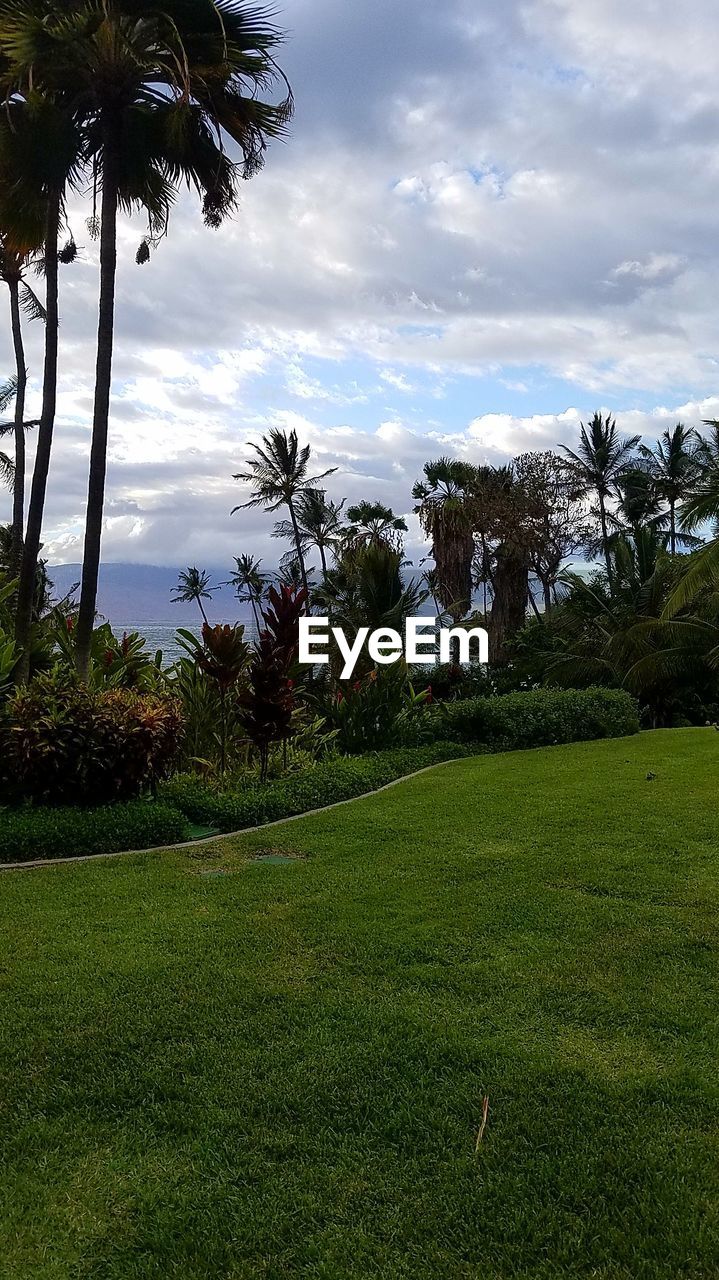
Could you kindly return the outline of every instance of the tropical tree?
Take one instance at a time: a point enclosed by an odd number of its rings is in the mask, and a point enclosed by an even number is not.
[[[535,533],[530,546],[530,568],[542,587],[545,617],[548,617],[553,607],[558,582],[567,560],[589,545],[593,537],[594,526],[587,514],[584,503],[578,498],[564,460],[550,450],[519,455],[513,462],[513,471],[533,509],[530,514]],[[484,574],[491,576],[491,561]]]
[[[174,597],[171,597],[171,603],[197,602],[205,625],[209,625],[203,602],[203,600],[210,600],[219,587],[211,585],[211,578],[209,573],[192,566],[179,573]]]
[[[81,675],[87,670],[96,601],[104,500],[114,329],[118,211],[139,208],[147,211],[150,243],[164,233],[177,187],[184,179],[201,193],[205,223],[216,227],[236,208],[239,177],[251,178],[262,165],[268,139],[284,135],[292,106],[291,94],[277,105],[263,100],[261,94],[282,76],[272,56],[282,38],[266,10],[233,0],[172,0],[149,4],[134,0],[77,0],[47,6],[39,23],[36,0],[3,0],[6,49],[14,84],[25,92],[31,87],[58,101],[70,100],[102,206],[96,224],[100,242],[100,293],[95,393],[81,593],[77,632],[77,663]],[[240,148],[242,164],[230,159],[225,139]],[[150,249],[146,238],[137,256],[144,262]]]
[[[259,634],[260,628],[260,617],[259,612],[264,594],[270,582],[270,577],[261,570],[261,559],[256,559],[249,555],[242,555],[235,558],[236,570],[225,585],[233,586],[237,599],[242,603],[249,602],[252,608],[256,629]]]
[[[437,594],[439,601],[455,622],[465,616],[471,606],[472,584],[472,566],[475,549],[472,520],[467,500],[467,487],[471,477],[471,468],[459,461],[443,457],[425,464],[423,479],[415,483],[412,493],[416,503],[415,512],[426,535],[431,539],[433,556],[437,573]]]
[[[650,472],[640,467],[631,467],[618,476],[616,483],[615,490],[617,500],[615,510],[608,518],[609,522],[619,533],[634,537],[647,525],[651,525],[660,530],[667,524],[662,512],[662,498]]]
[[[611,592],[613,586],[612,569],[609,541],[609,527],[607,501],[613,496],[618,478],[628,469],[631,457],[641,438],[639,434],[625,439],[619,435],[615,419],[597,412],[593,416],[588,425],[580,424],[580,441],[576,452],[565,445],[560,446],[569,459],[571,471],[576,482],[578,492],[588,495],[596,495],[601,529],[602,547],[609,584]]]
[[[327,572],[327,555],[336,553],[341,544],[343,535],[342,514],[344,499],[339,503],[328,501],[324,490],[309,488],[299,493],[295,506],[297,526],[303,558],[307,557],[308,552],[314,547],[319,553],[323,578]],[[276,522],[272,537],[287,539],[293,544],[293,549],[282,559],[290,559],[297,555],[295,543],[295,529],[290,519]]]
[[[654,448],[641,444],[639,451],[646,464],[657,494],[668,505],[669,525],[669,548],[672,555],[676,553],[677,531],[676,517],[678,504],[686,500],[700,474],[701,464],[697,454],[698,437],[695,431],[678,422],[674,428],[665,430]]]
[[[402,580],[402,553],[382,541],[348,546],[337,565],[329,570],[324,581],[315,591],[316,601],[332,620],[333,624],[342,627],[348,637],[354,637],[362,626],[372,630],[390,628],[402,634],[407,617],[418,612],[430,594],[418,581],[410,580],[407,584]],[[368,661],[364,655],[360,660],[360,670]]]
[[[28,269],[33,262],[37,263],[42,243],[32,243],[27,239],[21,244],[13,239],[12,231],[4,233],[0,229],[0,278],[9,289],[11,331],[15,360],[14,391],[15,399],[13,429],[14,441],[13,513],[12,520],[13,553],[12,558],[15,571],[19,570],[24,531],[26,461],[25,463],[25,411],[27,384],[27,373],[22,322],[23,310],[28,318],[45,320],[45,309],[26,278]],[[0,410],[5,408],[2,403],[2,393],[0,390]]]
[[[347,538],[352,542],[360,544],[383,543],[398,551],[402,550],[402,535],[407,532],[407,525],[404,519],[395,515],[391,508],[378,501],[363,500],[347,508],[346,514],[349,525],[346,531]]]
[[[13,461],[11,457],[4,452],[0,452],[0,480],[9,490],[14,490],[17,460]],[[0,412],[4,412],[12,402],[16,394],[16,380],[13,378],[0,386]],[[14,424],[0,423],[0,437],[9,433]],[[12,528],[14,534],[14,522]]]
[[[45,283],[45,342],[42,401],[15,612],[15,639],[21,654],[15,678],[23,681],[28,673],[30,629],[32,625],[44,509],[55,422],[58,362],[58,268],[64,256],[70,261],[75,247],[71,240],[63,252],[58,243],[63,222],[66,190],[76,183],[80,162],[81,140],[77,122],[70,111],[40,92],[30,72],[22,74],[19,65],[27,54],[25,42],[28,22],[40,39],[45,28],[28,2],[24,6],[14,0],[0,0],[0,86],[6,102],[0,117],[0,219],[5,247],[24,252],[27,246],[42,243],[42,267]]]
[[[679,521],[683,528],[693,530],[710,521],[714,525],[715,533],[719,528],[719,420],[704,420],[703,426],[710,430],[701,434],[697,433],[697,442],[694,455],[697,471],[688,494],[682,495],[684,499],[679,510]]]
[[[309,593],[302,538],[297,515],[297,505],[301,495],[318,486],[318,481],[333,473],[337,468],[327,469],[319,475],[311,477],[307,474],[311,451],[309,444],[300,448],[296,431],[287,432],[273,427],[262,439],[261,444],[251,443],[255,456],[249,459],[244,470],[234,474],[233,479],[252,484],[252,493],[248,501],[233,508],[231,514],[243,509],[261,507],[273,513],[283,506],[287,507],[293,534],[304,594],[303,598],[308,609]]]

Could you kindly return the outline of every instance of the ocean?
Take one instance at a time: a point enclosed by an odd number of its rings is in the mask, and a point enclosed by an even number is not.
[[[181,622],[163,622],[131,621],[110,619],[112,629],[117,638],[121,639],[124,633],[138,632],[145,640],[148,650],[154,655],[158,649],[162,651],[162,665],[166,668],[184,654],[176,639],[178,627],[191,632],[199,638],[201,633],[201,619],[197,623]],[[245,639],[251,642],[256,638],[257,630],[252,618],[246,619],[240,619],[245,628]],[[211,625],[215,625],[216,619],[210,619]]]

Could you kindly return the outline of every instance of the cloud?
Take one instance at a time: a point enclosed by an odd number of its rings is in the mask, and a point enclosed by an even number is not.
[[[709,0],[691,0],[674,11],[645,0],[506,0],[448,0],[444,6],[384,0],[287,0],[282,19],[291,33],[281,58],[298,100],[292,138],[270,148],[266,169],[243,189],[239,217],[217,233],[204,230],[193,196],[179,198],[169,234],[143,269],[133,262],[143,223],[121,224],[115,367],[105,556],[175,562],[260,546],[269,557],[277,552],[262,512],[228,519],[238,493],[229,477],[250,440],[272,423],[297,427],[324,465],[339,465],[334,494],[381,496],[406,514],[412,482],[427,457],[438,451],[492,457],[572,439],[579,420],[604,402],[624,424],[641,420],[651,434],[676,417],[698,422],[717,391],[719,259],[717,236],[719,90],[714,69],[719,13]],[[86,206],[79,201],[68,212],[82,255],[63,275],[59,413],[45,539],[52,552],[78,558],[86,483],[97,301],[97,247],[82,230]],[[41,326],[27,326],[31,414],[36,414],[42,359]],[[0,333],[0,376],[12,367],[9,337]]]

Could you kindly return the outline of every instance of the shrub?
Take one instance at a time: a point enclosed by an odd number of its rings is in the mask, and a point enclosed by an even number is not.
[[[319,763],[301,774],[291,776],[282,781],[251,785],[235,791],[219,792],[197,777],[186,775],[175,777],[162,787],[162,797],[185,814],[193,822],[214,825],[225,831],[237,830],[301,813],[370,792],[389,782],[443,760],[464,757],[468,751],[456,742],[437,742],[420,748],[399,748],[360,757],[341,757]]]
[[[93,690],[79,683],[68,673],[57,672],[36,678],[31,685],[16,692],[8,701],[3,719],[1,751],[4,790],[9,797],[59,803],[71,798],[76,804],[99,804],[136,797],[168,775],[178,750],[182,727],[180,705],[172,698],[154,693],[139,694],[127,689]]]
[[[396,746],[419,746],[440,735],[433,732],[427,706],[431,699],[431,692],[427,686],[417,689],[408,681],[406,664],[397,662],[390,666],[373,670],[352,684],[346,683],[324,701],[322,709],[327,722],[336,732],[336,747],[349,754],[358,754]]]
[[[637,702],[625,691],[602,688],[590,688],[583,690],[563,690],[543,689],[509,694],[494,698],[480,698],[451,703],[444,708],[440,732],[450,739],[481,744],[493,750],[508,750],[635,734],[639,729]]]
[[[25,807],[9,810],[0,810],[0,862],[16,862],[156,847],[188,839],[190,834],[185,816],[167,803],[142,800],[96,808],[58,807]]]

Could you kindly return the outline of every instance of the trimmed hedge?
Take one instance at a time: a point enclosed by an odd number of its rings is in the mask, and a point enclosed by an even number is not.
[[[579,741],[632,735],[639,731],[638,705],[626,691],[598,687],[581,690],[542,689],[508,694],[493,698],[475,698],[445,705],[438,729],[442,735],[457,741],[478,744],[495,751],[529,748]]]
[[[4,863],[56,858],[146,848],[179,842],[190,838],[187,820],[182,813],[165,802],[136,800],[93,809],[70,807],[30,807],[0,810],[0,862]]]
[[[178,776],[162,786],[161,797],[180,810],[194,823],[216,826],[223,831],[233,831],[287,817],[362,795],[413,772],[442,761],[467,756],[467,749],[454,742],[437,742],[420,748],[399,748],[364,756],[340,757],[317,764],[303,773],[263,785],[252,785],[234,792],[218,792],[193,775]]]

